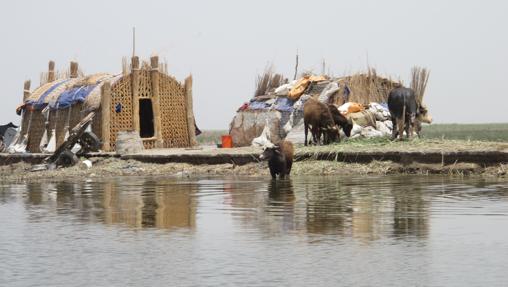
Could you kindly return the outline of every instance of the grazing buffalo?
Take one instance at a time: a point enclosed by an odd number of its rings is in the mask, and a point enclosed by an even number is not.
[[[260,155],[260,159],[266,160],[267,158],[271,176],[275,180],[278,174],[280,179],[283,179],[290,174],[293,161],[294,153],[294,148],[292,142],[284,140],[277,145],[270,144],[264,147],[264,152]]]
[[[419,138],[421,135],[421,123],[431,123],[432,119],[428,112],[427,108],[422,104],[417,102],[415,92],[411,88],[400,87],[392,90],[388,97],[388,106],[391,116],[393,126],[392,135],[392,139],[398,138],[403,139],[403,132],[405,131],[408,138],[413,134],[413,130],[415,130]]]
[[[308,130],[311,129],[311,131],[314,143],[319,143],[322,132],[324,136],[323,141],[324,144],[328,144],[337,140],[339,136],[338,128],[336,126],[331,113],[327,105],[320,102],[314,99],[309,99],[305,104],[303,109],[304,115],[304,123],[305,143],[307,146]]]
[[[335,105],[329,103],[328,107],[330,111],[335,124],[338,126],[342,127],[342,128],[344,132],[347,137],[350,137],[353,126],[352,121],[344,116],[338,109]]]

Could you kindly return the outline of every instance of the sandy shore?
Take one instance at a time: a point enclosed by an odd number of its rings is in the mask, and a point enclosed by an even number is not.
[[[424,163],[415,161],[408,163],[395,162],[388,159],[381,161],[375,160],[367,163],[324,160],[311,156],[303,157],[302,154],[321,154],[329,152],[369,152],[388,153],[398,151],[432,153],[461,152],[459,151],[493,152],[508,153],[508,143],[498,142],[465,141],[449,140],[415,140],[408,142],[393,142],[386,139],[350,141],[343,143],[326,146],[313,146],[307,147],[297,146],[296,151],[298,160],[293,165],[292,176],[307,175],[365,175],[372,174],[376,175],[393,174],[434,174],[472,176],[483,176],[503,178],[507,177],[508,165],[504,160],[496,164],[484,164],[480,157],[477,163],[457,162]],[[216,164],[162,163],[144,162],[126,158],[121,159],[117,157],[91,157],[92,167],[88,168],[79,165],[69,168],[32,172],[30,164],[22,162],[0,166],[0,181],[51,180],[82,178],[128,176],[188,176],[219,175],[269,176],[267,163],[255,161],[240,165],[232,163]],[[230,155],[255,157],[262,149],[249,147],[234,149],[219,149],[208,147],[201,147],[194,149],[177,149],[151,150],[143,151],[143,155],[167,156],[184,154],[196,156],[204,155],[214,157],[221,157]]]

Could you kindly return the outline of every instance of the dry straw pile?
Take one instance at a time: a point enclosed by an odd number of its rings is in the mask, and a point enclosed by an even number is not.
[[[375,69],[369,67],[366,73],[359,73],[348,76],[342,77],[338,79],[340,89],[338,93],[341,96],[336,96],[334,102],[339,105],[343,104],[346,102],[354,102],[366,105],[372,102],[379,102],[377,103],[387,102],[388,94],[392,89],[401,85],[402,84],[389,78],[385,78],[378,75]],[[350,91],[346,91],[347,88]]]
[[[418,103],[422,103],[425,91],[430,73],[426,68],[417,67],[413,67],[412,71],[411,72],[412,77],[410,86],[415,92],[417,99]]]
[[[271,91],[278,87],[287,82],[283,75],[279,74],[273,72],[273,67],[271,66],[266,68],[263,74],[259,75],[256,80],[256,84],[255,97],[266,95]]]

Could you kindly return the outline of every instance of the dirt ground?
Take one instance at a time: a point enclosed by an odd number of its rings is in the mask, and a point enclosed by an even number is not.
[[[0,181],[53,180],[67,179],[102,178],[121,176],[166,176],[189,177],[208,175],[230,175],[255,176],[269,176],[267,162],[245,164],[239,166],[231,164],[209,165],[194,165],[182,163],[174,163],[160,164],[144,163],[133,160],[123,160],[116,158],[91,158],[92,168],[87,168],[82,164],[73,167],[31,172],[31,164],[19,163],[6,166],[0,166]],[[293,163],[291,176],[308,175],[365,175],[372,174],[376,175],[393,174],[435,174],[469,176],[479,176],[507,178],[508,164],[503,164],[485,168],[475,164],[457,164],[443,166],[439,164],[412,164],[404,166],[398,163],[387,161],[376,161],[366,164],[348,163],[329,161],[306,160]]]

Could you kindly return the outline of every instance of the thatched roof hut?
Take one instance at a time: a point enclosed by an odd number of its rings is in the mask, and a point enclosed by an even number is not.
[[[64,141],[66,132],[92,111],[96,112],[92,125],[92,131],[103,141],[102,150],[107,151],[115,150],[117,132],[134,130],[139,132],[145,148],[189,147],[195,144],[195,125],[192,104],[192,79],[190,75],[182,84],[160,69],[157,55],[141,65],[138,57],[134,56],[131,60],[130,70],[125,70],[120,74],[99,73],[85,76],[79,74],[77,63],[71,62],[70,73],[62,73],[62,77],[57,80],[54,68],[54,62],[50,62],[48,74],[40,78],[48,81],[30,92],[29,82],[25,84],[23,104],[19,110],[23,111],[21,135],[26,135],[28,139],[27,152],[41,152],[40,144],[44,137],[56,137],[56,148]]]

